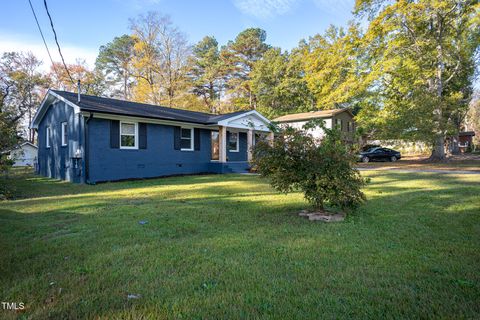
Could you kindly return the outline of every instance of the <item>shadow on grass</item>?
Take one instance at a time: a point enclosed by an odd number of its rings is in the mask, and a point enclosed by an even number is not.
[[[35,318],[91,318],[96,316],[128,318],[223,317],[236,318],[240,311],[252,317],[293,317],[316,318],[317,314],[337,316],[347,313],[354,317],[425,317],[435,315],[439,317],[459,316],[474,318],[478,311],[478,254],[475,250],[480,244],[477,234],[479,223],[478,183],[455,176],[441,177],[430,174],[373,173],[371,183],[366,189],[369,201],[343,223],[335,224],[311,223],[295,215],[305,204],[300,194],[285,196],[273,192],[264,181],[252,176],[225,175],[186,177],[113,183],[91,186],[79,186],[26,176],[16,183],[27,198],[19,201],[7,201],[0,211],[0,243],[4,252],[0,266],[2,299],[9,301],[26,301],[29,307],[27,314]],[[128,293],[141,294],[141,299],[127,300]]]

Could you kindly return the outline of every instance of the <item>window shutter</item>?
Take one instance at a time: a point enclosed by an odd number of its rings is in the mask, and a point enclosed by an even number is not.
[[[180,139],[181,127],[176,127],[178,126],[174,127],[174,149],[176,150],[180,150]]]
[[[194,131],[194,150],[200,150],[200,130],[199,128],[195,128]]]
[[[147,124],[145,123],[139,123],[139,149],[147,149]]]
[[[111,120],[110,123],[110,147],[113,148],[119,148],[120,138],[120,129],[119,124],[121,123],[117,120]]]

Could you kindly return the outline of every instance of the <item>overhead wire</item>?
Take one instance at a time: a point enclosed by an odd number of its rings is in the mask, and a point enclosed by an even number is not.
[[[76,84],[72,77],[70,72],[66,64],[60,47],[55,29],[52,18],[48,9],[48,6],[46,0],[44,0],[44,6],[46,11],[49,18],[50,23],[52,30],[54,34],[55,42],[57,46],[63,65],[66,71],[69,78],[73,85],[75,85]]]

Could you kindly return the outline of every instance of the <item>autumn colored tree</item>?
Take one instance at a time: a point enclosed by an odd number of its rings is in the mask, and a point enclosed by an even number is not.
[[[156,104],[164,103],[172,107],[175,105],[175,99],[185,91],[188,67],[187,62],[190,51],[190,47],[186,39],[186,36],[175,27],[169,16],[163,16],[156,12],[149,12],[146,16],[141,15],[136,19],[131,20],[132,37],[135,39],[133,67],[134,65],[134,74],[137,83],[134,89],[134,97],[135,101],[148,102]]]
[[[350,107],[361,97],[365,90],[363,76],[366,68],[362,64],[362,35],[358,25],[351,23],[347,30],[333,26],[330,26],[323,35],[318,34],[310,38],[300,49],[303,53],[303,57],[305,73],[305,80],[309,89],[315,98],[316,107],[319,109],[331,109],[341,107]]]
[[[48,86],[47,78],[40,72],[39,67],[43,63],[30,52],[25,53],[21,52],[8,52],[3,54],[0,60],[0,113],[2,114],[3,128],[10,127],[17,136],[24,135],[22,131],[28,132],[27,137],[30,141],[34,142],[34,133],[31,129],[25,130],[30,127],[34,115]],[[0,134],[5,134],[6,138],[11,135],[5,132]]]
[[[458,130],[457,120],[459,115],[465,113],[471,93],[476,55],[478,51],[480,30],[478,18],[479,6],[478,1],[471,0],[455,1],[438,0],[396,1],[384,1],[356,0],[356,11],[358,15],[369,17],[370,24],[363,40],[369,61],[367,82],[372,99],[369,104],[365,104],[359,115],[360,122],[367,126],[373,123],[382,132],[411,140],[421,140],[431,143],[433,149],[430,159],[436,161],[445,159],[445,138]]]
[[[96,69],[90,69],[85,61],[78,60],[75,64],[67,64],[68,72],[67,71],[62,63],[56,62],[52,65],[48,76],[50,80],[50,86],[53,88],[73,92],[77,92],[77,87],[78,85],[76,81],[80,80],[81,84],[81,93],[100,96],[104,94],[106,90],[106,85],[104,75]]]

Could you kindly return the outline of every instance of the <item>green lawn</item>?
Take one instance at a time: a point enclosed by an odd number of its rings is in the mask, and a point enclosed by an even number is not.
[[[13,178],[0,180],[14,187],[15,200],[0,201],[0,301],[24,302],[28,308],[22,313],[0,310],[0,318],[44,318],[201,319],[270,318],[299,319],[342,318],[480,318],[480,175],[468,175],[386,172],[362,172],[373,179],[365,190],[368,202],[343,222],[331,224],[311,223],[295,214],[306,206],[300,194],[285,195],[276,193],[258,176],[236,175],[218,175],[183,177],[101,184],[96,186],[74,185],[17,172]],[[127,299],[128,294],[142,295],[137,299]]]

